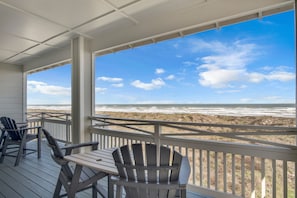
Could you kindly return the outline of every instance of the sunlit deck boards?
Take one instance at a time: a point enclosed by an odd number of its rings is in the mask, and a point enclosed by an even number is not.
[[[36,154],[29,155],[24,159],[22,159],[19,166],[15,167],[13,166],[15,158],[10,157],[6,157],[3,164],[0,164],[0,197],[26,197],[30,198],[41,197],[52,197],[55,187],[57,179],[59,172],[59,166],[51,159],[50,155],[50,151],[44,140],[42,143],[42,157],[38,161]],[[91,191],[83,191],[85,192],[78,193],[78,197],[84,198],[91,197]],[[35,147],[34,143],[27,147]]]
[[[50,155],[50,151],[45,142],[46,141],[42,141],[42,157],[38,161],[36,154],[29,155],[25,158],[21,160],[19,166],[13,167],[15,158],[10,157],[6,157],[3,164],[0,164],[0,198],[4,197],[11,198],[16,198],[23,197],[27,198],[46,197],[52,197],[55,187],[59,171],[59,166],[51,159]],[[91,189],[77,194],[77,198],[87,198],[91,197]],[[199,198],[201,197],[190,192],[189,192],[187,197],[192,198]],[[28,147],[36,147],[35,142],[28,144]],[[106,187],[106,180],[102,181],[102,185]]]

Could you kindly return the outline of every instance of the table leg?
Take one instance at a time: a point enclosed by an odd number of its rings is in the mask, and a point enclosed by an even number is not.
[[[78,164],[76,164],[74,172],[71,183],[69,187],[69,189],[67,193],[68,194],[68,198],[74,198],[77,190],[78,188],[79,181],[82,169],[82,166]]]
[[[41,158],[41,128],[38,128],[38,132],[36,133],[38,133],[37,140],[38,138],[37,147],[37,151],[38,159]]]
[[[111,175],[108,175],[108,198],[114,198],[114,187],[112,183],[111,185]]]

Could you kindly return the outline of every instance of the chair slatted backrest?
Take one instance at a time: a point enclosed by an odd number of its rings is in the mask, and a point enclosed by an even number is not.
[[[183,157],[177,151],[173,151],[169,148],[161,146],[160,149],[160,160],[159,158],[160,165],[158,168],[157,163],[157,146],[154,144],[132,144],[131,146],[127,145],[121,147],[113,152],[113,156],[121,179],[126,181],[135,182],[135,186],[130,187],[125,185],[125,189],[127,196],[125,197],[152,197],[156,198],[161,197],[175,197],[177,191],[174,189],[169,190],[167,189],[159,189],[157,184],[163,184],[178,183],[179,176],[179,172]],[[154,187],[147,188],[143,186],[137,187],[140,182],[145,184],[150,183]]]
[[[9,137],[13,140],[21,140],[23,135],[23,130],[18,129],[17,125],[14,119],[12,119],[8,117],[1,117],[0,119],[3,126],[4,126],[4,130],[6,130],[9,135]]]
[[[48,144],[52,151],[51,152],[52,157],[57,163],[61,165],[61,161],[64,157],[64,155],[59,145],[55,139],[51,135],[47,130],[43,129],[43,132],[48,142]]]

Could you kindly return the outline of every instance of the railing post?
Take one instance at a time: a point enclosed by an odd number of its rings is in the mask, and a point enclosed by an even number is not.
[[[156,156],[157,160],[156,158],[157,166],[161,165],[160,164],[160,149],[161,143],[160,139],[161,135],[161,127],[159,123],[156,123],[154,126],[154,136],[156,147]]]
[[[70,140],[70,123],[69,116],[70,115],[66,114],[66,140],[68,143],[73,141]]]
[[[42,112],[41,115],[41,127],[44,128],[44,112]]]

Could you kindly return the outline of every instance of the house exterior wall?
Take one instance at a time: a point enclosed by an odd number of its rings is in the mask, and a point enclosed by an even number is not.
[[[14,119],[18,122],[20,122],[24,121],[25,102],[24,93],[25,88],[24,83],[25,85],[24,75],[21,66],[0,63],[0,116],[6,116],[10,117]]]

